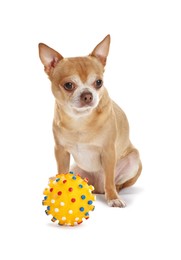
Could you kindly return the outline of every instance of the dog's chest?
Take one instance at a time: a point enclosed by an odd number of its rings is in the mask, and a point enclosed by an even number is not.
[[[73,157],[77,165],[84,170],[89,172],[98,171],[101,169],[101,158],[100,156],[101,146],[97,138],[93,138],[89,139],[89,141],[84,138],[84,134],[83,133],[79,134],[80,135],[74,133],[74,135],[61,135],[61,143],[64,147]]]
[[[98,171],[101,169],[101,165],[100,154],[99,149],[93,145],[83,144],[75,144],[77,145],[69,146],[68,149],[69,153],[72,154],[73,158],[80,168],[84,169],[84,170],[89,172]]]

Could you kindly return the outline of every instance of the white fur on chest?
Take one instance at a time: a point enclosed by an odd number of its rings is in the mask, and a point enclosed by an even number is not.
[[[98,148],[92,145],[86,144],[78,144],[68,148],[69,153],[72,154],[73,157],[77,165],[84,170],[88,172],[99,171],[101,168],[101,164],[100,153]]]

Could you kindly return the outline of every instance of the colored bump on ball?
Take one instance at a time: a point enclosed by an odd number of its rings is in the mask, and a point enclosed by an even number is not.
[[[57,174],[55,178],[50,179],[49,183],[49,187],[44,189],[44,199],[42,202],[43,205],[47,207],[45,213],[52,216],[52,222],[57,222],[61,226],[65,225],[69,226],[73,226],[78,225],[82,223],[84,219],[88,219],[90,215],[89,212],[94,210],[95,206],[93,204],[96,198],[92,193],[94,187],[88,184],[88,179],[86,178],[82,179],[79,174],[76,175],[72,172],[67,173]]]

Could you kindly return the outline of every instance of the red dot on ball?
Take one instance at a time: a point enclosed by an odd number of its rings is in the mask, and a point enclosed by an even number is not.
[[[57,194],[60,196],[62,193],[60,190]]]
[[[50,188],[50,192],[54,191],[53,190],[53,188]]]
[[[73,190],[73,188],[71,187],[67,190],[70,192],[74,191]]]
[[[63,183],[66,183],[67,181],[68,180],[63,180]]]
[[[74,203],[76,200],[75,198],[72,198],[71,201],[72,202]]]

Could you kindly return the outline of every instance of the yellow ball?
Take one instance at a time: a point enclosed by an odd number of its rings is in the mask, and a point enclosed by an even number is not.
[[[92,193],[94,189],[93,185],[88,185],[88,179],[83,179],[78,175],[76,175],[72,172],[64,174],[57,174],[55,178],[51,179],[49,182],[49,187],[44,190],[44,194],[45,196],[42,204],[48,207],[45,211],[47,215],[52,215],[53,218],[51,219],[53,222],[58,221],[58,225],[66,225],[73,226],[82,223],[84,219],[89,219],[89,211],[93,211],[95,206],[93,204],[96,198]]]

